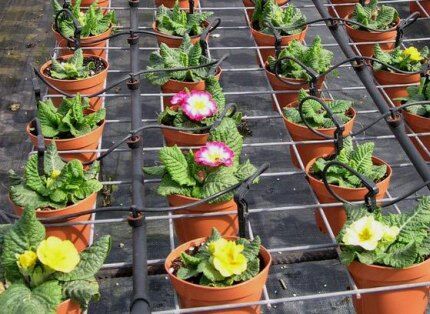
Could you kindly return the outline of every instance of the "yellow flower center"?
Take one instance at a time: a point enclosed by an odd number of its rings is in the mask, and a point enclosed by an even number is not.
[[[61,171],[57,169],[53,169],[50,176],[52,179],[56,179],[61,173]]]
[[[227,277],[234,275],[238,275],[244,272],[247,268],[247,259],[242,253],[244,246],[233,241],[229,241],[224,239],[221,239],[214,241],[209,244],[209,250],[212,256],[212,262],[214,267],[220,272],[222,276]]]
[[[417,48],[413,47],[408,47],[410,48],[405,49],[402,54],[407,57],[412,61],[421,61],[423,58]]]
[[[37,249],[37,255],[40,261],[45,265],[56,271],[59,271],[65,273],[69,273],[76,267],[80,260],[80,257],[78,252],[74,245],[68,240],[63,241],[56,237],[48,237],[46,240],[42,241]]]
[[[25,270],[33,268],[36,263],[37,259],[37,256],[35,252],[31,251],[25,251],[25,252],[19,255],[18,258],[18,264],[21,268]]]
[[[193,105],[195,106],[193,107],[197,110],[202,110],[206,108],[206,105],[204,101],[202,100],[196,100]]]
[[[359,233],[359,237],[360,241],[367,241],[372,237],[372,233],[370,229],[366,227],[367,228],[365,228]]]

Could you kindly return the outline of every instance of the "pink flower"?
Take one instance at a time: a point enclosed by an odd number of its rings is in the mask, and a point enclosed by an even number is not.
[[[185,91],[181,91],[181,92],[176,93],[171,99],[170,101],[172,105],[177,105],[181,106],[186,102],[189,97],[189,93]]]
[[[231,166],[233,163],[234,153],[227,145],[222,142],[208,142],[205,146],[201,147],[195,154],[194,158],[196,163],[202,165],[212,167],[217,167],[221,165],[227,166]]]
[[[205,91],[191,91],[186,100],[182,103],[181,107],[184,112],[189,119],[196,121],[200,121],[217,113],[217,106],[210,93]]]

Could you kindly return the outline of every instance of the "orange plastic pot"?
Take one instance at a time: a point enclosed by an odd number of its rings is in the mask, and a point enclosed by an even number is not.
[[[406,122],[411,129],[415,133],[430,133],[430,119],[425,117],[409,113],[408,111],[404,110],[403,112],[403,116]],[[426,161],[430,161],[430,155],[426,152],[418,141],[415,137],[410,137],[413,143],[422,156]],[[424,136],[419,136],[419,138],[426,148],[428,150],[430,150],[430,135],[422,135]]]
[[[56,313],[59,314],[81,314],[82,312],[81,308],[79,304],[70,299],[69,299],[65,301],[64,301],[57,306],[57,310]]]
[[[108,38],[112,33],[113,28],[111,26],[108,30],[101,34],[94,36],[88,37],[84,37],[80,39],[80,46],[86,54],[93,55],[106,59],[107,55],[107,50],[105,49],[107,45]],[[52,27],[53,32],[58,46],[62,48],[67,48],[59,50],[59,57],[63,56],[73,54],[72,50],[68,49],[68,41],[58,32]],[[91,42],[102,40],[102,41],[94,43]]]
[[[430,14],[430,0],[422,0],[418,3],[422,6],[421,7],[414,1],[409,2],[410,8],[410,12],[411,14],[415,12],[420,12],[420,16],[422,17],[426,17],[428,13],[429,16]]]
[[[317,157],[327,155],[331,155],[335,153],[335,145],[332,143],[320,143],[318,144],[297,144],[296,146],[301,158],[303,165],[307,165],[309,161]],[[324,138],[314,133],[304,125],[293,123],[283,116],[284,123],[293,141],[320,140],[324,140]],[[356,111],[351,107],[347,115],[352,118],[344,125],[345,128],[343,134],[344,137],[349,135],[352,131],[356,116]],[[321,133],[333,137],[336,130],[336,128],[322,128],[316,130]],[[297,159],[296,155],[292,146],[290,146],[290,154],[294,165],[300,169],[300,165]],[[298,107],[298,101],[297,101],[289,105],[289,107]],[[330,101],[328,98],[323,101]]]
[[[181,279],[173,275],[169,270],[173,261],[180,256],[182,252],[186,251],[189,247],[196,247],[206,240],[206,238],[198,238],[190,241],[181,245],[172,251],[165,260],[165,269],[168,274],[172,284],[179,297],[181,308],[208,306],[253,302],[260,301],[263,288],[267,280],[270,266],[272,262],[271,255],[265,248],[261,246],[259,254],[263,268],[258,275],[251,279],[242,283],[227,287],[212,287],[197,285]],[[227,309],[215,311],[206,311],[203,313],[243,314],[260,313],[260,306],[251,306],[247,307],[237,308],[229,310]],[[235,237],[230,237],[230,239],[238,239]]]
[[[91,6],[92,3],[97,3],[97,6],[101,8],[108,8],[109,6],[109,0],[82,0],[81,5],[81,7],[87,7]],[[75,0],[73,0],[71,2],[73,6],[75,4]],[[108,9],[104,9],[105,13],[107,10]],[[87,9],[83,9],[84,12]]]
[[[316,160],[316,158],[308,163],[305,170],[309,184],[315,193],[321,204],[338,202],[330,193],[326,188],[322,180],[315,178],[312,174],[311,169]],[[345,223],[346,221],[346,214],[343,206],[337,207],[325,207],[323,210],[334,234],[337,235]],[[350,188],[342,187],[330,184],[330,186],[334,192],[340,197],[348,201],[363,201],[365,196],[369,191],[365,188]],[[387,167],[386,177],[381,181],[375,184],[379,190],[378,194],[376,195],[376,199],[382,199],[385,195],[389,186],[392,173],[391,167],[384,161],[376,157],[372,157],[373,163],[375,165],[380,165],[385,164]],[[317,225],[320,230],[325,233],[327,232],[324,222],[317,209],[315,215]]]
[[[392,50],[395,45],[395,41],[397,34],[396,29],[400,22],[400,19],[398,19],[395,26],[389,29],[391,31],[383,32],[377,32],[362,30],[355,29],[346,23],[344,24],[347,32],[351,40],[356,43],[367,42],[381,42],[379,44],[382,50]],[[370,57],[374,54],[374,43],[370,44],[358,44],[357,48],[363,56]],[[346,18],[348,21],[350,18],[350,14]],[[389,41],[391,42],[384,42]]]
[[[159,45],[162,43],[166,44],[169,47],[173,48],[177,48],[181,45],[183,41],[183,37],[163,34],[159,31],[156,25],[156,21],[155,23],[154,21],[152,25],[153,31],[157,33],[156,37]],[[192,44],[196,44],[200,39],[200,35],[190,36],[191,42]],[[208,23],[206,22],[205,22],[203,27],[207,27]],[[206,37],[206,41],[207,39],[209,37]]]
[[[186,88],[191,91],[191,90],[202,91],[206,90],[206,85],[204,80],[203,80],[196,82],[184,82],[176,80],[169,80],[169,81],[161,86],[162,92],[165,93],[172,93],[174,94],[184,90]],[[163,98],[165,107],[166,106],[171,106],[170,99],[171,101],[172,96],[164,96]],[[215,77],[218,81],[223,70],[220,68],[218,68]]]
[[[223,236],[236,236],[238,233],[238,218],[237,213],[224,215],[174,219],[175,231],[180,243],[184,243],[192,240],[198,238],[210,236],[212,228],[216,228]],[[201,205],[195,206],[185,210],[176,211],[175,214],[196,214],[221,212],[237,211],[237,204],[232,200],[211,204],[205,203]],[[198,201],[198,199],[175,194],[167,197],[168,202],[171,207],[174,207],[189,204]]]
[[[201,134],[197,134],[189,133],[181,131],[165,129],[162,129],[162,133],[165,140],[167,146],[172,146],[176,145],[181,147],[200,146],[204,146],[208,140],[209,134],[207,133]]]
[[[176,0],[155,0],[155,3],[157,7],[163,5],[168,8],[173,8],[175,4]],[[180,8],[185,9],[189,9],[189,1],[187,0],[179,0],[179,4]],[[199,7],[199,0],[194,0],[194,6],[195,8]]]
[[[379,85],[387,85],[410,84],[419,84],[420,80],[420,73],[414,74],[408,74],[396,73],[388,71],[373,71],[374,77],[376,81],[377,81]],[[395,105],[398,106],[400,105],[400,101],[394,99],[408,96],[407,87],[405,86],[400,86],[398,87],[384,87],[384,90]]]
[[[275,43],[275,37],[272,35],[266,34],[255,29],[251,26],[251,32],[257,45],[261,47],[268,46],[274,48],[260,48],[259,50],[262,56],[263,62],[266,62],[269,56],[275,56],[275,51],[274,47]],[[294,40],[304,41],[308,30],[308,25],[303,30],[303,31],[297,34],[285,36],[282,36],[281,43],[282,46],[286,46],[289,43]],[[260,61],[258,58],[258,63]]]
[[[291,82],[295,83],[294,85],[287,82],[284,82],[277,78],[275,74],[268,70],[268,65],[266,61],[265,67],[265,71],[272,88],[275,91],[288,91],[288,93],[276,94],[276,97],[278,101],[280,106],[283,107],[287,106],[297,100],[300,89],[309,89],[309,83],[302,79],[286,78]],[[321,89],[324,81],[326,77],[319,77],[317,84],[318,89]],[[274,111],[277,105],[273,104]]]
[[[84,58],[93,57],[99,58],[105,65],[105,69],[99,73],[93,76],[87,78],[75,80],[62,80],[53,78],[45,73],[47,68],[51,65],[52,61],[49,61],[42,65],[40,72],[44,79],[59,89],[69,94],[75,94],[79,93],[85,96],[95,93],[101,92],[104,88],[105,82],[106,82],[109,65],[105,59],[92,55],[84,54]],[[96,111],[102,107],[102,97],[90,97],[90,108]],[[62,99],[62,97],[52,97],[53,105],[60,106]],[[48,95],[58,95],[58,92],[48,87]],[[65,60],[69,59],[72,55],[68,55],[61,58]]]
[[[96,150],[104,130],[105,123],[104,119],[101,124],[95,129],[89,133],[75,138],[61,139],[44,138],[45,146],[53,142],[54,142],[59,152],[65,151],[76,150]],[[60,154],[61,158],[67,161],[74,159],[78,159],[82,162],[89,162],[94,161],[97,157],[97,152],[83,152],[81,153],[68,153]],[[32,143],[36,147],[37,145],[37,136],[32,133],[30,128],[33,128],[34,119],[28,125],[27,123],[26,131]]]
[[[360,299],[354,298],[354,306],[358,314],[371,314],[375,313],[382,314],[419,314],[426,313],[426,309],[428,304],[428,299],[429,287],[417,287],[409,289],[367,294],[362,294]],[[390,267],[363,264],[358,262],[354,262],[349,265],[348,269],[359,289],[360,288],[370,288],[424,282],[430,281],[430,259],[425,260],[427,261],[402,269],[398,269]]]
[[[355,4],[360,2],[360,0],[331,0],[330,2],[335,5],[335,9],[337,13],[340,18],[344,18],[354,12]],[[329,6],[328,8],[329,14],[333,17],[337,17],[336,13],[334,11],[333,7]],[[370,2],[370,0],[366,0],[366,4]],[[350,5],[341,5],[339,4],[343,4],[346,3]],[[352,3],[354,4],[349,4]]]
[[[54,236],[64,240],[69,240],[74,244],[78,251],[81,251],[88,247],[90,243],[92,225],[90,224],[81,225],[63,226],[46,226],[46,237]],[[93,193],[87,198],[79,202],[61,209],[51,210],[36,210],[36,218],[52,218],[64,215],[73,214],[90,210],[95,206],[97,198],[97,193]],[[69,223],[91,221],[91,213],[66,220]],[[17,215],[21,216],[23,212],[23,208],[13,204]]]

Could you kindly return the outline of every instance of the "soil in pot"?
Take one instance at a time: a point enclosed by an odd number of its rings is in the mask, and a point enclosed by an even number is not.
[[[420,12],[420,16],[425,18],[428,15],[430,15],[430,0],[422,0],[418,3],[421,5],[418,5],[416,1],[410,1],[409,4],[410,8],[410,12],[411,14],[415,12]]]
[[[84,54],[84,65],[92,61],[95,63],[96,67],[93,75],[87,78],[72,80],[63,80],[52,78],[50,75],[50,70],[52,61],[48,61],[41,67],[40,72],[44,79],[64,92],[75,95],[75,94],[79,93],[83,96],[101,92],[104,88],[107,76],[107,72],[109,67],[108,63],[105,59],[92,55]],[[102,107],[103,97],[90,97],[90,108],[96,111]],[[62,101],[62,97],[52,97],[52,100],[55,106],[59,106]],[[48,87],[48,95],[58,95],[58,92]],[[61,62],[61,59],[66,60],[72,56],[70,54],[59,59]]]
[[[81,314],[82,312],[80,305],[74,301],[70,299],[69,299],[65,301],[64,301],[57,306],[57,310],[56,313],[59,314]]]
[[[156,22],[153,22],[152,27],[153,31],[156,33],[157,41],[159,45],[162,43],[166,44],[167,46],[173,48],[177,48],[181,45],[183,41],[183,37],[171,35],[163,34],[159,31],[156,25]],[[200,34],[198,35],[190,36],[191,42],[192,44],[196,44],[200,39]],[[205,29],[208,25],[209,24],[205,21],[203,26]],[[207,42],[208,37],[207,35],[206,40]]]
[[[374,77],[376,81],[377,81],[379,85],[388,85],[411,84],[420,84],[420,73],[414,74],[415,73],[408,74],[396,73],[388,71],[373,71]],[[407,86],[399,86],[397,87],[384,87],[384,91],[386,92],[388,96],[394,104],[394,105],[398,106],[400,105],[400,101],[394,99],[408,96]]]
[[[238,233],[238,218],[237,213],[219,216],[212,216],[189,218],[174,219],[175,231],[180,243],[184,243],[197,238],[206,237],[210,236],[211,232],[214,227],[224,236],[236,236]],[[224,202],[211,204],[205,203],[201,205],[195,206],[185,210],[176,211],[175,214],[200,214],[205,213],[237,211],[237,204],[232,200]],[[169,195],[167,199],[171,207],[179,206],[189,204],[198,201],[198,199],[179,195]]]
[[[103,120],[98,127],[89,133],[79,137],[73,138],[74,137],[69,138],[61,139],[44,138],[45,145],[49,145],[51,142],[55,142],[58,151],[81,150],[96,150],[104,130],[105,121]],[[96,152],[83,152],[81,153],[70,153],[60,154],[62,159],[68,161],[73,159],[77,159],[84,163],[94,161],[98,156]],[[34,124],[34,119],[26,126],[26,131],[32,143],[36,147],[37,145],[37,133]]]
[[[344,18],[354,12],[355,4],[360,2],[360,0],[330,0],[331,3],[338,6],[335,6],[335,10],[336,10],[338,15],[335,14],[333,7],[329,6],[328,8],[329,14],[333,17],[337,17]],[[366,4],[370,2],[370,0],[366,0]],[[347,3],[349,5],[341,5]]]
[[[311,169],[316,160],[316,158],[308,163],[305,170],[309,184],[315,193],[320,203],[324,204],[327,203],[333,203],[338,202],[325,187],[323,181],[313,175]],[[346,214],[343,206],[337,207],[328,207],[322,208],[334,234],[337,235],[345,223],[346,221]],[[347,188],[334,185],[330,185],[335,194],[348,201],[363,201],[365,196],[368,192],[367,188]],[[385,195],[389,186],[392,173],[392,170],[390,166],[382,160],[376,157],[372,157],[373,163],[375,165],[387,164],[387,171],[385,177],[375,184],[379,188],[379,192],[376,196],[376,199],[382,199]],[[327,233],[327,230],[321,216],[316,209],[315,216],[317,225],[321,232]]]
[[[352,42],[358,43],[365,42],[378,42],[382,50],[390,50],[394,49],[395,45],[395,41],[397,34],[396,29],[400,22],[399,18],[396,23],[389,31],[385,32],[376,32],[364,30],[355,29],[346,23],[344,24],[347,32]],[[371,57],[374,53],[374,43],[370,44],[358,44],[356,45],[362,56]],[[351,15],[347,15],[346,19],[349,20]]]
[[[404,109],[403,116],[406,122],[413,132],[418,133],[430,133],[430,118],[428,118],[410,113]],[[430,156],[418,141],[415,137],[410,137],[413,143],[422,156],[426,161],[430,161]],[[426,149],[430,151],[430,135],[423,135],[418,137],[422,143],[426,148]]]
[[[176,0],[155,0],[155,4],[157,7],[163,5],[168,8],[173,8],[175,4]],[[188,0],[179,0],[179,4],[180,8],[184,9],[188,9],[190,8]],[[199,6],[199,0],[194,0],[194,8],[198,8]]]
[[[186,308],[204,306],[229,304],[260,301],[263,287],[268,278],[268,274],[271,263],[271,258],[270,254],[264,247],[260,247],[260,257],[261,271],[257,276],[248,281],[227,287],[211,287],[198,285],[178,278],[170,272],[172,262],[178,258],[182,252],[186,251],[191,247],[198,247],[207,239],[202,238],[195,239],[178,247],[170,253],[165,262],[165,269],[179,297],[179,300],[182,308]],[[260,306],[250,306],[250,307],[204,312],[214,314],[241,314],[260,313]],[[234,237],[229,239],[235,239]]]
[[[297,144],[296,147],[299,153],[304,166],[306,166],[309,161],[317,157],[326,155],[327,156],[334,154],[336,150],[333,143],[321,143],[319,144]],[[293,123],[283,116],[284,123],[293,141],[320,140],[324,139],[314,133],[304,125]],[[351,119],[344,125],[345,127],[343,134],[344,137],[349,135],[352,131],[356,115],[356,111],[352,108],[346,113]],[[300,169],[300,164],[297,159],[296,154],[292,146],[290,146],[290,155],[294,166]],[[327,128],[325,129],[318,129],[319,132],[329,136],[333,137],[335,132],[336,128]],[[298,103],[297,100],[288,106],[291,107],[297,107]],[[330,101],[329,99],[325,99],[325,101]]]
[[[410,289],[393,291],[378,293],[362,294],[360,299],[354,298],[354,306],[358,314],[372,314],[376,313],[381,314],[419,314],[426,313],[426,309],[428,304],[428,297],[429,287],[418,287]],[[368,265],[357,262],[351,263],[348,268],[358,288],[368,288],[424,282],[430,281],[430,258],[422,263],[407,268],[399,269],[389,267],[373,265]]]
[[[80,253],[82,251],[89,246],[90,242],[92,228],[91,224],[77,224],[79,225],[65,226],[46,226],[46,237],[54,236],[64,240],[70,240],[75,246]],[[36,211],[36,218],[51,218],[69,214],[73,214],[90,210],[95,206],[97,198],[97,193],[93,193],[87,198],[76,203],[61,209],[45,209]],[[83,215],[73,218],[67,220],[67,222],[84,222],[91,221],[91,214]],[[21,216],[23,212],[23,208],[13,204],[15,211],[18,216]]]

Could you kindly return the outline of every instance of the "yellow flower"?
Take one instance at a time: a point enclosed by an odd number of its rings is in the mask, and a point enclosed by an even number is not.
[[[50,176],[52,179],[56,179],[61,173],[61,171],[57,169],[53,169]]]
[[[80,261],[80,257],[78,252],[75,247],[70,241],[66,240],[62,241],[62,240],[56,237],[50,236],[46,240],[42,241],[37,249],[37,255],[40,261],[45,265],[56,271],[59,271],[64,273],[68,273],[72,271]]]
[[[37,256],[35,252],[31,251],[25,251],[25,252],[17,256],[18,261],[17,262],[19,267],[25,270],[32,269],[36,263],[37,259]]]
[[[405,56],[408,57],[412,61],[419,61],[423,60],[423,58],[417,48],[413,47],[410,47],[406,49],[401,53]]]
[[[366,216],[356,221],[349,226],[346,230],[344,235],[342,239],[343,243],[347,245],[360,246],[369,251],[374,250],[384,235],[386,231],[386,226],[383,224],[375,220],[373,216]]]
[[[395,226],[391,227],[386,226],[384,232],[383,236],[383,240],[386,242],[391,243],[395,241],[397,236],[398,235],[400,230],[399,228]]]
[[[212,262],[214,267],[220,272],[222,276],[227,277],[234,275],[238,275],[244,272],[247,268],[247,258],[241,253],[245,247],[240,244],[236,244],[235,241],[229,241],[225,239],[220,239],[209,243],[209,250],[212,256]]]

